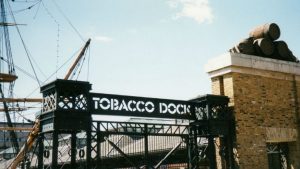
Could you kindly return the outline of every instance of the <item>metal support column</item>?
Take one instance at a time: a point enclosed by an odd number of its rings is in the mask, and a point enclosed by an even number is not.
[[[192,124],[189,129],[189,143],[188,147],[189,157],[189,169],[198,169],[199,167],[199,155],[197,141],[197,130],[196,126],[192,126],[194,125]]]
[[[72,168],[76,168],[76,151],[77,153],[76,146],[76,138],[77,140],[76,136],[76,132],[72,132],[71,135],[71,155],[70,153],[71,157],[71,164]]]
[[[92,152],[91,143],[92,145],[91,141],[91,137],[92,137],[91,133],[91,129],[88,129],[86,132],[86,138],[87,136],[86,141],[86,146],[87,144],[86,149],[86,165],[87,169],[93,168],[91,166],[91,150]]]
[[[149,169],[150,163],[149,164],[149,159],[148,144],[148,126],[149,125],[145,124],[144,138],[144,142],[145,156],[145,160],[144,158],[145,162],[145,166],[146,165],[145,169]]]
[[[216,169],[216,151],[214,141],[214,136],[210,133],[212,133],[210,126],[210,123],[208,126],[209,133],[208,138],[208,149],[209,167],[211,169]],[[208,110],[207,116],[208,114],[208,119],[209,121],[213,119],[213,115],[211,114],[214,112],[212,112],[210,104],[207,104],[206,107],[207,112]]]
[[[54,131],[52,134],[52,168],[50,169],[58,169],[58,132]]]
[[[208,144],[209,156],[208,154],[209,162],[209,168],[212,169],[216,169],[216,151],[214,142],[214,138],[213,136],[209,136],[208,139]]]
[[[97,136],[97,141],[96,145],[97,143],[96,147],[97,151],[96,149],[97,152],[96,157],[96,168],[99,169],[101,168],[101,136],[100,127],[100,123],[98,123],[97,126],[97,134],[96,132]]]
[[[225,138],[226,150],[226,161],[228,162],[226,166],[229,169],[234,169],[234,160],[233,153],[232,138],[231,140],[230,136],[229,136]]]
[[[44,137],[43,139],[44,135],[43,133],[40,133],[38,137],[38,169],[43,169],[43,160],[44,144],[43,145]]]
[[[185,137],[185,138],[187,153],[187,168],[189,169],[190,167],[190,160],[189,162],[190,156],[190,143],[189,136]]]

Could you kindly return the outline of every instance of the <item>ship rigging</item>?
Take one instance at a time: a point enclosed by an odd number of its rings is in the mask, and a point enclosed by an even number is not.
[[[5,125],[0,126],[0,130],[5,138],[3,139],[4,143],[2,148],[0,144],[0,151],[6,148],[11,148],[14,155],[21,154],[13,165],[16,165],[24,159],[25,155],[36,139],[29,136],[33,136],[32,132],[37,133],[39,125],[39,122],[34,119],[32,113],[34,110],[37,117],[40,112],[42,100],[41,98],[30,98],[30,96],[40,88],[40,86],[56,75],[57,79],[57,72],[71,60],[74,58],[75,54],[74,54],[60,66],[59,66],[57,61],[55,73],[53,73],[44,80],[40,80],[38,77],[35,66],[40,70],[36,62],[31,55],[22,37],[18,26],[23,24],[17,23],[14,14],[20,12],[31,9],[36,6],[38,6],[37,11],[41,5],[44,7],[46,13],[54,20],[58,27],[57,38],[57,56],[58,58],[59,44],[59,24],[44,4],[42,0],[28,1],[30,3],[34,3],[20,10],[13,11],[11,7],[11,2],[8,0],[0,0],[0,10],[1,14],[0,27],[0,98],[0,111],[1,117],[0,122]],[[11,28],[16,28],[16,32],[18,33],[27,58],[33,73],[29,73],[20,66],[15,65],[14,60],[14,53],[11,45],[10,32]],[[38,83],[32,83],[38,85],[35,90],[25,97],[19,97],[15,93],[14,88],[18,78],[16,70],[21,72]],[[77,79],[82,67],[82,61],[84,63],[86,51],[90,43],[90,39],[89,39],[79,54],[71,67],[67,72],[65,79],[72,79],[77,72]],[[80,39],[84,40],[78,31],[63,13],[64,17],[68,22],[80,38]],[[19,119],[20,118],[24,121],[30,122],[26,126],[22,126]],[[29,133],[28,139],[25,135],[20,136],[18,133],[24,132]],[[31,116],[28,117],[22,113],[30,110]],[[61,9],[58,11],[62,13]]]

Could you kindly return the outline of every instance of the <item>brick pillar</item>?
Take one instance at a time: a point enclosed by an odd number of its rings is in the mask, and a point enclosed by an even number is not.
[[[230,106],[233,106],[236,120],[236,140],[235,142],[236,162],[241,169],[254,169],[252,168],[269,169],[266,143],[287,143],[289,148],[289,166],[294,169],[300,169],[300,163],[299,119],[300,81],[300,63],[295,63],[241,54],[228,53],[210,61],[205,67],[210,76],[212,81],[212,94],[223,94],[230,97]]]

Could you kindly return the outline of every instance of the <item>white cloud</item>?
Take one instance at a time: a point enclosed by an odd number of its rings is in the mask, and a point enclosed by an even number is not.
[[[92,38],[94,40],[99,42],[103,42],[107,43],[113,41],[113,39],[109,37],[105,36],[96,36]]]
[[[169,0],[168,3],[169,7],[173,9],[179,9],[179,10],[173,18],[174,19],[178,19],[182,17],[188,17],[193,19],[197,21],[199,24],[207,22],[208,23],[212,23],[213,19],[213,15],[212,10],[209,4],[208,0]]]

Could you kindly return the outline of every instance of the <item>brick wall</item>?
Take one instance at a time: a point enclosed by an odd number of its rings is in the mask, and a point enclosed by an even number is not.
[[[293,83],[293,74],[275,72],[263,70],[253,70],[250,68],[239,68],[240,72],[230,72],[222,74],[218,76],[212,77],[212,88],[213,94],[223,94],[230,97],[230,105],[234,107],[236,122],[236,133],[237,131],[236,142],[237,157],[236,161],[241,169],[251,169],[255,168],[262,169],[268,169],[268,160],[266,148],[266,128],[288,128],[299,129],[297,123],[296,106],[298,106],[298,110],[300,110],[299,103],[296,104],[295,97],[300,101],[300,79],[296,84],[297,91],[295,90],[295,86]],[[296,169],[300,169],[300,143],[298,137],[298,142],[289,142],[289,159],[291,168]]]

